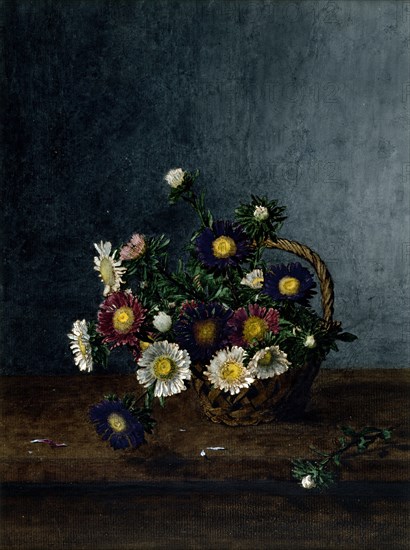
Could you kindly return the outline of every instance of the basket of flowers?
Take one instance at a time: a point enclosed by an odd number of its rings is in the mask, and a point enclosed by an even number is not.
[[[112,394],[90,409],[90,417],[98,432],[115,448],[138,447],[153,426],[152,409],[156,399],[161,402],[193,386],[206,416],[212,421],[233,426],[254,425],[275,420],[293,419],[302,415],[308,401],[310,389],[322,362],[331,350],[337,350],[336,340],[351,341],[356,337],[343,331],[340,323],[333,320],[333,284],[328,269],[318,255],[305,245],[276,236],[285,219],[285,208],[273,200],[252,195],[249,203],[239,205],[235,211],[235,220],[214,220],[212,213],[206,208],[204,192],[196,191],[199,173],[173,169],[164,177],[170,188],[170,204],[183,199],[198,213],[199,227],[194,230],[186,246],[186,258],[180,259],[175,269],[169,269],[169,240],[164,236],[151,236],[135,233],[128,242],[114,248],[110,242],[94,244],[98,254],[94,259],[94,266],[103,284],[103,300],[99,308],[96,321],[77,320],[68,336],[75,361],[81,371],[93,372],[95,365],[107,366],[109,354],[121,345],[129,348],[135,367],[137,385],[143,388],[144,404],[137,407],[139,398],[129,395],[120,398]],[[313,268],[313,273],[299,261],[283,264],[268,262],[265,257],[267,248],[291,252]],[[319,284],[323,314],[319,315],[309,304],[317,288],[315,276]]]

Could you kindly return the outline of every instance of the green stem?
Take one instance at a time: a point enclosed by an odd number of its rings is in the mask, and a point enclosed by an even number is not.
[[[203,227],[207,227],[208,226],[206,218],[204,213],[200,207],[197,196],[196,195],[193,191],[190,191],[188,195],[182,195],[183,200],[184,200],[190,204],[197,214],[200,220]]]
[[[379,430],[372,432],[364,434],[363,433],[359,433],[351,439],[351,441],[342,447],[335,451],[331,453],[323,460],[319,463],[323,466],[325,466],[336,456],[341,455],[353,447],[358,446],[361,439],[363,437],[368,441],[369,445],[373,444],[376,440],[380,438],[383,430]]]

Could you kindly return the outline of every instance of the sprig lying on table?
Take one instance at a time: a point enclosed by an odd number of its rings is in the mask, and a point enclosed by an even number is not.
[[[380,440],[386,442],[391,438],[393,428],[384,429],[373,427],[365,427],[359,431],[355,431],[352,427],[342,425],[341,429],[344,435],[338,438],[338,447],[335,451],[327,452],[321,451],[313,447],[309,448],[323,459],[314,461],[301,459],[296,459],[292,461],[293,466],[292,473],[293,477],[300,482],[303,488],[308,489],[318,488],[319,489],[324,489],[333,484],[337,478],[337,473],[334,467],[341,467],[341,459],[343,454],[350,449],[356,449],[356,452],[360,454],[365,452],[370,446]]]

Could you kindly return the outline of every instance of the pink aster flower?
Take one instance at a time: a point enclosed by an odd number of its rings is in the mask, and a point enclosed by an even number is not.
[[[101,304],[98,314],[98,325],[97,329],[100,334],[104,336],[103,342],[110,344],[114,347],[127,344],[132,347],[139,347],[139,340],[136,334],[142,324],[145,317],[145,310],[135,297],[131,293],[125,292],[116,292],[109,295],[105,301]]]
[[[145,240],[143,235],[136,233],[132,235],[130,240],[127,244],[123,246],[120,252],[120,260],[131,260],[136,259],[143,255],[146,249],[146,245]]]
[[[242,307],[236,311],[227,324],[231,327],[232,331],[230,337],[230,341],[233,345],[240,346],[245,348],[250,346],[254,341],[263,341],[268,331],[276,335],[279,331],[279,312],[272,308],[261,307],[257,304],[251,304],[246,308]]]

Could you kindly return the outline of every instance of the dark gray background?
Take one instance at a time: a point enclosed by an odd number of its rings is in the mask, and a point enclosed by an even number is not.
[[[137,231],[169,234],[177,252],[196,218],[181,203],[170,209],[162,176],[170,167],[200,168],[210,207],[218,217],[230,217],[239,200],[246,201],[250,193],[267,194],[289,208],[282,236],[305,242],[320,253],[334,276],[336,292],[336,318],[360,338],[329,357],[324,366],[353,367],[401,367],[409,365],[410,349],[409,295],[410,263],[409,207],[410,3],[389,1],[275,2],[259,0],[237,1],[133,1],[5,0],[2,7],[3,91],[4,179],[2,216],[4,257],[1,367],[4,374],[67,374],[76,372],[65,337],[75,318],[93,318],[101,298],[101,285],[93,268],[93,243],[103,239],[118,243]],[[119,354],[116,369],[128,369],[131,363]]]

